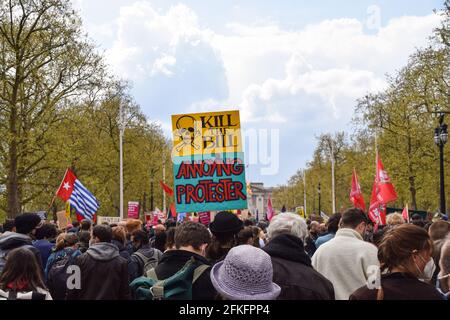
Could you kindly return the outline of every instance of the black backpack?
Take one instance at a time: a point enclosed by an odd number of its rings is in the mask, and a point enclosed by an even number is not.
[[[66,296],[67,284],[67,280],[68,276],[67,271],[68,267],[73,264],[74,260],[74,255],[75,251],[69,250],[65,250],[63,255],[58,257],[53,263],[48,273],[47,281],[47,285],[53,300],[65,300]]]

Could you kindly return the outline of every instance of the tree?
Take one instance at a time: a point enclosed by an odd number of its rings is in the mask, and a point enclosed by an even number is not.
[[[49,168],[46,163],[51,132],[56,124],[61,121],[59,110],[81,99],[89,91],[100,85],[104,73],[101,57],[96,54],[93,46],[81,33],[81,21],[72,9],[68,0],[43,0],[39,1],[27,0],[0,0],[0,104],[1,134],[4,138],[0,151],[0,160],[7,173],[5,177],[1,176],[0,184],[6,183],[7,207],[8,217],[13,217],[20,213],[23,205],[35,199],[40,194],[29,194],[25,197],[25,185],[30,175],[38,173]]]

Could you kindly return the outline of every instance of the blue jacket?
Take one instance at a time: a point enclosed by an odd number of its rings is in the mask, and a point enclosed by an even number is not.
[[[325,243],[334,238],[335,234],[333,233],[329,233],[325,235],[318,238],[317,239],[315,242],[316,249],[318,249],[320,245],[324,244]]]
[[[41,240],[37,240],[33,242],[33,246],[40,251],[41,255],[42,266],[45,267],[47,263],[47,261],[51,253],[54,246],[55,245],[47,240],[43,239]]]

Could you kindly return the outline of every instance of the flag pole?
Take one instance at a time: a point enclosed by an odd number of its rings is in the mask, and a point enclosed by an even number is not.
[[[332,141],[331,146],[331,160],[332,186],[332,206],[333,214],[336,213],[336,208],[335,189],[335,167],[334,148],[334,144]]]
[[[162,170],[163,178],[163,182],[165,185],[165,154],[163,151],[163,166]],[[167,192],[163,191],[163,212],[166,213],[166,193]]]
[[[56,198],[57,194],[57,193],[60,189],[63,184],[64,181],[66,176],[69,169],[70,168],[67,168],[64,175],[62,180],[59,186],[52,199],[48,209],[47,212],[49,212]]]

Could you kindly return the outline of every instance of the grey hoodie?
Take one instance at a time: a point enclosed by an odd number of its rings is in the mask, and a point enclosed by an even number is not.
[[[102,261],[109,261],[119,256],[119,249],[114,245],[112,243],[100,242],[101,243],[96,243],[91,245],[86,252],[90,256],[95,260]]]
[[[29,236],[21,234],[15,232],[11,232],[7,231],[0,236],[0,249],[3,250],[8,250],[20,247],[24,245],[32,245],[32,240]]]

